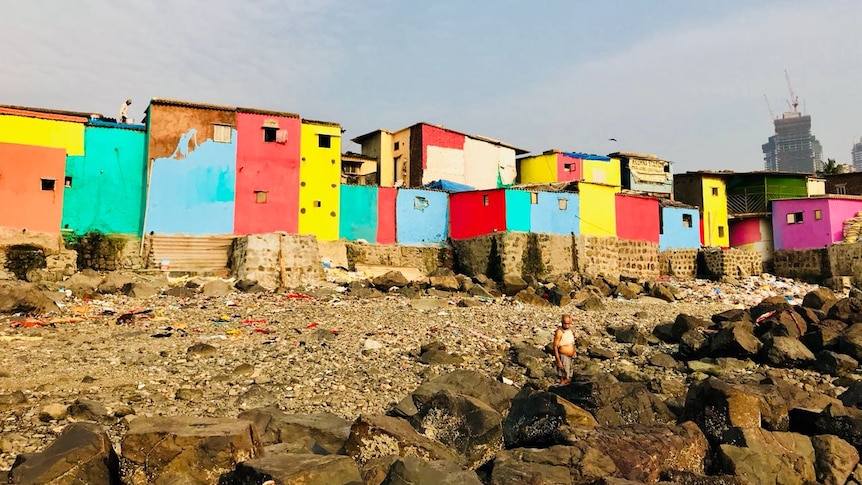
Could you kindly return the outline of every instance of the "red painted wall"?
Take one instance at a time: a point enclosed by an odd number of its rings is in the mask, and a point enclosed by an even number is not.
[[[455,239],[464,239],[506,230],[506,210],[505,191],[502,189],[481,191],[454,193],[450,195],[449,217],[450,221],[450,238]],[[488,205],[485,205],[485,196],[487,196]]]
[[[0,226],[22,229],[35,232],[60,233],[62,213],[64,188],[66,149],[4,143],[0,143]],[[54,179],[54,190],[42,190],[42,179]]]
[[[396,241],[396,206],[397,188],[392,188],[378,187],[377,209],[378,211],[377,244],[394,244]]]
[[[762,241],[762,236],[760,228],[760,218],[751,218],[749,219],[735,220],[730,223],[729,232],[729,241],[731,247],[754,243]]]
[[[461,134],[452,132],[432,125],[422,124],[422,169],[427,168],[427,146],[434,146],[464,150],[465,136]]]
[[[237,162],[234,233],[239,234],[264,233],[277,231],[298,232],[299,199],[299,171],[301,122],[299,118],[295,118],[237,112]],[[264,142],[263,125],[266,120],[277,120],[279,129],[287,130],[287,143]],[[257,203],[255,191],[267,191],[265,203]]]
[[[578,181],[582,180],[583,170],[583,163],[581,159],[568,156],[559,152],[557,155],[557,181],[561,182]],[[573,164],[572,171],[565,171],[565,164]]]
[[[660,230],[659,215],[659,204],[657,199],[622,195],[615,196],[617,238],[622,239],[648,241],[658,243]]]

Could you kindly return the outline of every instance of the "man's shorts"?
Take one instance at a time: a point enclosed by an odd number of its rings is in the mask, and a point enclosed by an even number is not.
[[[571,379],[573,372],[573,358],[569,356],[561,354],[560,359],[562,366],[561,368],[557,368],[558,376],[562,379]]]

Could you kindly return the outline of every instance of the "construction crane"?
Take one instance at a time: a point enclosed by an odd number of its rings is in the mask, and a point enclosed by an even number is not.
[[[790,99],[787,103],[793,113],[797,113],[797,109],[799,102],[798,97],[794,91],[791,82],[789,74],[787,70],[785,70],[785,76],[788,88],[790,95]]]
[[[773,110],[766,94],[764,92],[763,96],[767,106],[770,115],[771,121],[774,121],[776,118],[774,114]]]

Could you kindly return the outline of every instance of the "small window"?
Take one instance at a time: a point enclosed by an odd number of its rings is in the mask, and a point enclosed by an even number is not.
[[[836,185],[835,189],[835,193],[837,194],[844,195],[846,194],[846,184],[839,184],[841,185]]]
[[[803,212],[795,212],[793,213],[787,213],[786,218],[787,224],[798,224],[803,222]]]
[[[559,210],[567,210],[567,199],[563,198],[559,198],[558,200],[558,204]]]
[[[73,178],[70,176],[65,176],[64,181],[64,187],[67,188],[71,188],[72,186],[72,182]]]
[[[682,223],[683,227],[691,228],[693,225],[693,218],[691,214],[682,214]]]
[[[321,148],[331,148],[331,135],[319,134],[318,137],[318,146]]]
[[[564,166],[564,171],[567,172],[572,172],[575,168],[573,163],[565,163]]]
[[[255,191],[255,202],[260,204],[268,202],[267,201],[267,191]]]
[[[269,143],[275,142],[277,137],[278,129],[271,127],[263,127],[263,141]]]
[[[481,197],[483,197],[483,206],[488,206],[489,204],[489,196],[486,194],[485,194]]]
[[[819,209],[815,209],[814,212],[814,219],[817,220],[821,220],[822,218],[822,211]]]
[[[531,192],[530,195],[530,201],[532,205],[538,204],[538,193],[536,192]]]
[[[724,226],[719,226],[717,227],[718,237],[721,238],[725,237],[725,230]]]
[[[314,201],[313,203],[313,207],[318,208],[322,207],[321,206],[321,201]]]
[[[213,135],[213,141],[220,143],[231,143],[232,139],[232,128],[230,125],[218,124],[214,124]]]
[[[423,197],[418,196],[414,198],[414,208],[415,210],[424,211],[429,205],[429,204],[428,200],[424,197]]]
[[[42,178],[41,181],[41,190],[46,191],[51,191],[55,190],[55,179],[50,179]]]
[[[399,150],[400,148],[400,142],[396,141],[395,143],[394,141],[394,150]]]
[[[712,195],[714,196],[718,196],[719,194],[719,189],[716,187],[712,187],[711,190]]]

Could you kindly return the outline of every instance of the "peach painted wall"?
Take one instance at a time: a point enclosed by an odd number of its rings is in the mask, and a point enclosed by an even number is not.
[[[37,232],[60,233],[62,215],[66,150],[62,148],[54,148],[6,143],[0,143],[0,226]],[[43,190],[42,179],[54,180],[53,190]]]

